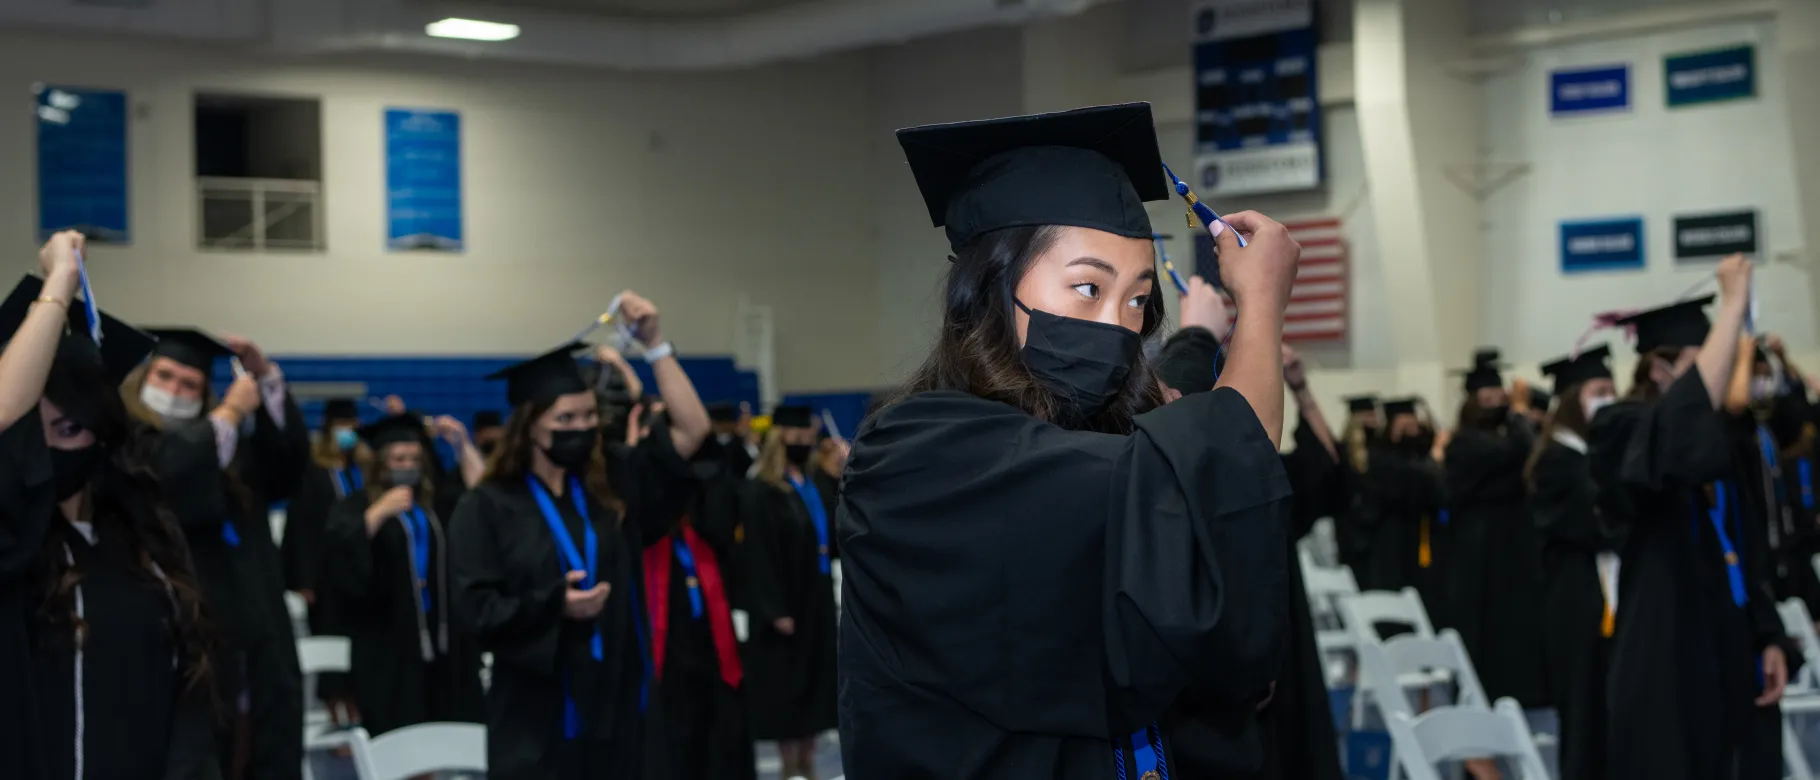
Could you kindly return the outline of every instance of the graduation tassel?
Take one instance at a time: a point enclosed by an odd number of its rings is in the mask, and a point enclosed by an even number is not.
[[[1153,233],[1152,238],[1163,267],[1180,293],[1186,296],[1188,288],[1183,278],[1174,267],[1167,254],[1166,241],[1173,236],[1157,233]]]
[[[1432,555],[1430,539],[1430,519],[1427,515],[1421,519],[1419,543],[1418,558],[1419,567],[1425,569],[1429,568],[1432,562]]]
[[[1200,219],[1202,225],[1206,226],[1210,232],[1217,236],[1218,230],[1215,225],[1220,225],[1233,232],[1241,248],[1248,246],[1248,241],[1234,228],[1219,216],[1208,206],[1200,200],[1187,184],[1178,177],[1164,164],[1164,170],[1177,194],[1189,205],[1188,226],[1194,228],[1196,218]]]
[[[1603,638],[1610,638],[1614,636],[1615,632],[1615,613],[1608,599],[1604,603],[1600,632]]]

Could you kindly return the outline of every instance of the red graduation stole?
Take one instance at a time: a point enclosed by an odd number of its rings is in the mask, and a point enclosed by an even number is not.
[[[717,559],[712,549],[689,525],[685,517],[682,529],[684,540],[694,557],[704,599],[712,640],[716,651],[721,679],[736,690],[740,685],[743,675],[722,578]],[[652,649],[656,679],[662,680],[669,618],[672,537],[666,536],[643,551],[647,604],[652,626]]]

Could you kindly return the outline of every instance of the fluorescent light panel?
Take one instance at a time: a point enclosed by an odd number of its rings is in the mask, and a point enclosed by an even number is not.
[[[516,25],[460,18],[446,18],[426,25],[426,33],[434,37],[484,41],[504,41],[518,38],[521,29]]]

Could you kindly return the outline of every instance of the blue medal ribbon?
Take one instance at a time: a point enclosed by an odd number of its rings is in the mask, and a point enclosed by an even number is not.
[[[340,490],[341,497],[352,495],[355,491],[364,489],[363,478],[359,466],[351,465],[345,469],[338,469],[333,473]]]
[[[533,475],[527,475],[526,480],[550,531],[564,568],[562,573],[565,578],[570,571],[583,571],[585,576],[577,588],[585,590],[594,587],[598,569],[598,540],[588,511],[579,480],[570,477],[568,492],[575,508],[582,521],[585,553],[577,549],[575,542],[547,490]],[[581,719],[569,683],[568,675],[564,674],[564,739],[573,740],[580,736],[582,728]],[[604,660],[603,640],[596,620],[590,640],[591,657],[597,662]]]
[[[421,507],[415,507],[408,513],[399,518],[409,526],[415,570],[419,579],[417,584],[421,599],[421,606],[426,616],[430,614],[432,605],[430,588],[428,584],[431,550],[430,538],[431,534],[427,518]]]
[[[812,479],[794,476],[789,479],[808,510],[817,536],[819,571],[824,575],[831,575],[831,565],[827,514],[825,506]]]
[[[1748,593],[1738,553],[1726,529],[1729,501],[1728,497],[1729,485],[1725,480],[1714,483],[1714,504],[1706,512],[1722,550],[1733,603],[1738,607],[1743,607],[1748,601]]]
[[[698,620],[702,618],[704,613],[703,599],[693,554],[684,540],[673,538],[671,546],[679,563],[683,570],[693,618]]]

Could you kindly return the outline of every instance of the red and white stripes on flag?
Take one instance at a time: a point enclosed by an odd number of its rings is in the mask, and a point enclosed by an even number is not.
[[[1284,222],[1290,234],[1303,247],[1297,276],[1285,314],[1284,340],[1297,343],[1331,341],[1345,339],[1348,329],[1348,252],[1342,233],[1342,223],[1337,217]],[[1229,322],[1237,316],[1231,298],[1227,297]]]

